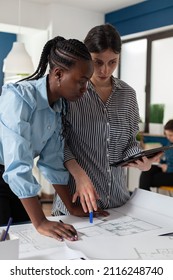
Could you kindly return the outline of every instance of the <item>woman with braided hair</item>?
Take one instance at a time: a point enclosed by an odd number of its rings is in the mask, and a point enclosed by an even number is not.
[[[38,232],[44,235],[52,237],[61,241],[65,238],[69,240],[77,240],[77,233],[73,226],[56,222],[50,221],[45,217],[38,199],[37,195],[40,189],[39,185],[32,173],[34,157],[38,157],[37,167],[49,182],[56,188],[56,184],[66,185],[68,181],[69,175],[64,166],[63,151],[64,145],[62,121],[63,116],[66,112],[66,100],[75,101],[83,95],[86,90],[86,86],[93,73],[93,66],[90,54],[83,43],[75,39],[66,40],[65,38],[58,36],[46,43],[43,49],[37,70],[30,76],[16,83],[10,83],[3,86],[0,98],[0,155],[1,173],[5,182],[4,184],[0,184],[0,224],[5,224],[11,215],[14,222],[18,222],[15,218],[15,213],[16,209],[11,210],[13,202],[10,199],[10,191],[13,195],[12,200],[20,200],[30,219]],[[45,75],[46,70],[49,65],[49,73]]]

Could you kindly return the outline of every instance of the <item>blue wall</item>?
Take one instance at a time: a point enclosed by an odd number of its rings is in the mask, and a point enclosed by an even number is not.
[[[13,42],[17,41],[16,40],[16,34],[0,32],[0,91],[1,93],[1,88],[3,84],[4,75],[2,71],[3,65],[3,61],[4,59],[7,55],[11,49],[12,47]]]
[[[146,143],[161,143],[163,146],[168,145],[168,139],[164,136],[159,136],[145,135],[145,134],[144,132],[143,138],[143,142]]]
[[[173,0],[149,0],[138,4],[112,12],[105,14],[105,22],[114,25],[119,32],[121,36],[135,33],[153,29],[165,26],[172,25],[173,23]]]

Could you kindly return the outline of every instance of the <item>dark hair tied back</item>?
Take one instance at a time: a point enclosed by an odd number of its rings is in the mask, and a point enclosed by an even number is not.
[[[112,49],[113,51],[114,52],[119,54],[121,51],[121,44],[122,46],[121,38],[117,30],[110,24],[105,24],[97,26],[96,26],[91,29],[88,33],[84,41],[84,42],[88,49],[90,53],[99,53],[108,49]]]

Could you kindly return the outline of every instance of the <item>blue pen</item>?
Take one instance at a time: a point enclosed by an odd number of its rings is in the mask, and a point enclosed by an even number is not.
[[[12,223],[12,219],[13,221],[12,217],[10,217],[8,222],[7,227],[2,238],[2,241],[5,241],[7,237],[10,226]]]
[[[90,223],[93,223],[93,212],[91,212],[90,211],[89,216]]]

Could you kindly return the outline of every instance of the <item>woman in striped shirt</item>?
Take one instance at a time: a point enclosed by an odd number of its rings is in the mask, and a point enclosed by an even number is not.
[[[119,34],[111,24],[105,24],[91,29],[87,35],[84,42],[89,50],[91,54],[94,65],[94,73],[87,87],[87,90],[84,96],[75,102],[68,102],[68,111],[66,117],[66,123],[65,136],[66,140],[65,155],[65,165],[72,175],[70,177],[68,186],[58,186],[56,188],[58,195],[55,196],[52,213],[55,215],[60,214],[71,214],[79,216],[86,216],[88,211],[94,210],[101,215],[109,215],[105,209],[118,207],[124,204],[130,197],[126,182],[125,169],[121,167],[112,167],[111,164],[124,158],[132,155],[140,151],[136,136],[138,129],[139,117],[138,106],[134,89],[121,80],[112,76],[113,73],[118,66],[121,49],[121,39]],[[129,164],[143,170],[149,170],[151,166],[151,161],[144,157],[142,161],[138,161],[134,164]]]

